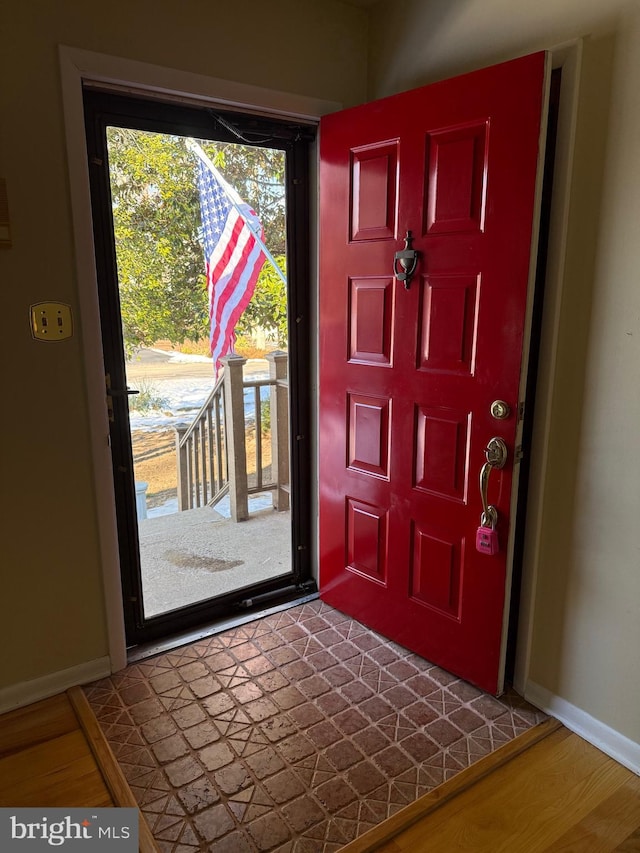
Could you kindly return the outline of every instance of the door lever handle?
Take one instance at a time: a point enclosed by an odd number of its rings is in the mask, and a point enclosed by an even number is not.
[[[108,420],[112,424],[115,420],[114,408],[112,398],[140,394],[139,390],[125,388],[127,389],[115,389],[111,387],[111,377],[109,373],[105,373],[105,381],[107,401],[107,408]]]
[[[486,526],[495,527],[497,521],[498,513],[496,507],[488,504],[488,483],[491,470],[495,468],[499,470],[503,468],[506,463],[508,454],[507,446],[503,439],[494,436],[489,442],[485,450],[486,461],[481,468],[479,483],[483,510],[481,520],[481,525]]]
[[[489,442],[487,446],[484,450],[487,462],[493,467],[497,469],[502,469],[506,463],[508,454],[507,446],[503,439],[499,437],[494,437]]]
[[[116,389],[112,388],[111,382],[111,378],[110,373],[106,373],[105,378],[106,394],[111,397],[118,396],[127,396],[139,394],[139,390],[131,389],[127,388],[123,389]]]

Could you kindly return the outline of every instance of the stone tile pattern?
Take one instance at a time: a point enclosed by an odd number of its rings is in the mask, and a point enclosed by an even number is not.
[[[320,601],[313,601],[144,661],[87,687],[85,692],[162,851],[232,853],[271,851],[278,853],[331,853],[477,760],[545,718],[512,691],[498,700],[378,635]]]

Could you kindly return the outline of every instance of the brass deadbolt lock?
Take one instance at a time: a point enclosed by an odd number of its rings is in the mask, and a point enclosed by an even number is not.
[[[507,419],[511,413],[511,409],[507,403],[501,400],[496,400],[491,404],[490,411],[494,419],[501,420]]]

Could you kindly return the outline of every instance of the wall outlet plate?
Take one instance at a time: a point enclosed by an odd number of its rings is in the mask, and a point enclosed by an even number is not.
[[[30,306],[31,331],[34,338],[41,341],[54,342],[69,339],[73,333],[73,328],[71,306],[67,304],[58,302],[40,302]]]

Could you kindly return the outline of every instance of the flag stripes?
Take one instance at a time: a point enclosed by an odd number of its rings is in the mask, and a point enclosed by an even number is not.
[[[256,214],[214,168],[198,160],[198,178],[209,304],[211,354],[215,368],[219,369],[221,357],[233,351],[236,324],[249,303],[266,257],[260,243],[253,234],[252,230],[263,239],[263,229]]]

